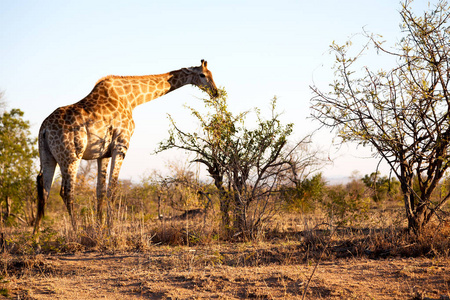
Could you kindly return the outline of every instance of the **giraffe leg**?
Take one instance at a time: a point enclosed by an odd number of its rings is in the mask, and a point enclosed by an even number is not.
[[[40,222],[44,214],[45,207],[49,194],[52,183],[55,170],[57,164],[54,158],[48,155],[41,153],[41,169],[37,177],[37,187],[38,195],[37,212],[34,227],[33,234],[36,238],[39,231]]]
[[[108,200],[108,226],[111,230],[112,226],[112,217],[111,212],[112,208],[111,206],[115,201],[118,184],[118,180],[119,174],[127,148],[125,146],[121,146],[113,151],[110,174],[107,193]]]
[[[74,213],[73,204],[74,200],[75,190],[74,191],[76,180],[78,167],[81,159],[73,160],[67,167],[61,167],[62,181],[60,194],[63,199],[69,214],[72,224],[73,230],[77,233],[77,223],[76,216]]]
[[[111,158],[100,158],[97,160],[98,166],[97,191],[97,218],[100,225],[103,221],[103,204],[106,194],[106,183],[107,169],[110,159]]]
[[[127,151],[128,146],[121,145],[116,147],[117,148],[113,150],[112,156],[111,167],[107,194],[108,198],[113,199],[114,199],[117,188],[119,173],[124,159]]]
[[[117,190],[118,182],[118,178],[121,166],[123,162],[123,157],[121,156],[116,156],[118,157],[113,157],[111,166],[110,175],[107,193],[107,197],[110,199],[111,203],[115,198]]]

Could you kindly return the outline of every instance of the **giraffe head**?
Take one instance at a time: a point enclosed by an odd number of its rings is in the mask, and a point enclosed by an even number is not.
[[[210,72],[207,68],[207,61],[206,61],[202,59],[201,62],[201,66],[190,69],[194,72],[194,77],[192,83],[208,93],[211,97],[216,98],[218,95],[218,90],[214,82],[211,71]]]

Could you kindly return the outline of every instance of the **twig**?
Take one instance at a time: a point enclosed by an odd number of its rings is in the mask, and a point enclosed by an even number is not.
[[[302,299],[303,300],[304,300],[310,283],[321,261],[321,259],[325,251],[326,250],[327,250],[330,244],[332,238],[334,234],[337,230],[337,228],[335,228],[333,232],[332,232],[326,245],[320,254],[320,255],[316,264],[307,282],[303,292]]]

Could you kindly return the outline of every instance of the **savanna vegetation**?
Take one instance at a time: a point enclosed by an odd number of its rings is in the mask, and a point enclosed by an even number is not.
[[[448,270],[450,247],[450,178],[448,172],[449,132],[448,59],[448,20],[450,9],[446,1],[441,1],[422,16],[412,14],[412,1],[404,1],[400,12],[403,37],[394,50],[387,50],[373,34],[364,33],[367,42],[379,52],[396,57],[397,64],[389,71],[354,70],[361,54],[350,57],[351,42],[341,46],[333,43],[330,51],[336,55],[335,79],[329,91],[313,86],[312,117],[335,131],[344,143],[350,141],[372,146],[375,155],[390,164],[392,173],[385,175],[371,169],[365,174],[353,174],[350,179],[340,184],[330,184],[321,172],[328,161],[320,149],[315,148],[312,135],[296,138],[293,133],[294,124],[282,124],[275,97],[270,101],[268,117],[259,109],[235,114],[228,109],[228,95],[223,89],[217,99],[203,99],[203,108],[186,107],[199,129],[193,133],[179,127],[172,117],[168,138],[161,142],[156,152],[176,148],[189,153],[190,161],[168,161],[169,176],[156,171],[142,176],[138,182],[122,180],[117,189],[114,202],[108,204],[106,222],[99,223],[96,217],[96,165],[92,162],[83,162],[78,173],[75,209],[79,217],[79,230],[74,232],[59,192],[60,178],[56,177],[43,221],[39,244],[35,244],[32,234],[35,211],[36,140],[31,135],[22,111],[0,106],[0,201],[1,206],[0,259],[0,297],[19,299],[104,299],[285,298],[322,299],[443,299],[450,298],[450,276]]]
[[[313,117],[326,126],[332,128],[343,141],[350,141],[373,147],[375,154],[387,163],[399,181],[402,192],[409,229],[419,234],[450,197],[450,193],[444,194],[438,200],[432,196],[445,176],[449,165],[448,158],[450,143],[450,121],[449,74],[450,69],[449,60],[450,50],[448,21],[449,17],[448,2],[439,1],[436,7],[420,16],[414,15],[411,1],[405,1],[400,12],[402,37],[393,49],[386,47],[380,36],[363,32],[368,42],[361,50],[352,55],[351,40],[341,46],[333,42],[330,51],[336,56],[335,79],[331,84],[332,92],[324,92],[316,86],[311,87],[315,95],[312,100],[313,106]],[[366,66],[357,66],[359,61],[371,46],[382,55],[395,58],[395,63],[390,70],[374,70]]]

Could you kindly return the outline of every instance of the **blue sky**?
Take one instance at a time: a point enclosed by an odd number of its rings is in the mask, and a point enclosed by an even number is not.
[[[86,96],[99,78],[109,74],[124,75],[158,74],[181,68],[199,65],[201,59],[206,59],[217,85],[225,88],[228,92],[230,109],[237,113],[257,106],[267,111],[270,99],[277,95],[279,111],[284,111],[283,121],[295,123],[294,140],[318,128],[319,124],[309,118],[311,92],[308,86],[315,84],[326,89],[332,78],[333,56],[327,52],[332,40],[343,44],[351,35],[361,32],[362,28],[382,35],[392,44],[400,38],[399,22],[400,1],[390,0],[244,1],[70,1],[37,1],[5,0],[0,2],[0,91],[4,91],[9,108],[21,108],[31,123],[33,134],[37,134],[41,122],[56,108],[76,102]],[[183,104],[201,108],[201,92],[194,87],[188,86],[134,109],[136,129],[121,172],[121,178],[137,180],[154,169],[163,169],[168,161],[185,160],[185,153],[174,152],[158,155],[150,155],[167,135],[169,124],[167,113],[187,128],[198,129]],[[323,148],[335,163],[323,171],[327,177],[348,176],[356,169],[362,175],[372,172],[378,162],[369,158],[370,150],[345,145],[340,147],[331,145],[332,134],[323,129],[315,136],[314,144]],[[417,12],[427,9],[427,1],[416,1]]]

